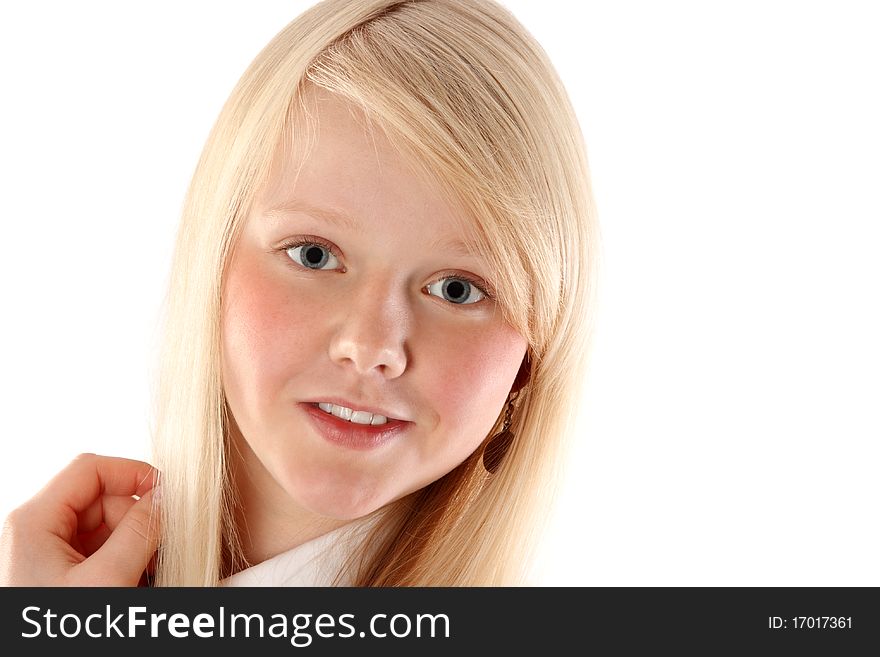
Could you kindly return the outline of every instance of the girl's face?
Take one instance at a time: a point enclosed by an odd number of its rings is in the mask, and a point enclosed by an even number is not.
[[[481,255],[455,246],[464,236],[458,222],[465,217],[411,170],[378,131],[368,135],[355,109],[328,93],[317,93],[319,125],[317,140],[298,172],[299,152],[279,158],[247,221],[225,274],[222,319],[223,383],[248,479],[259,493],[251,503],[276,513],[340,520],[359,518],[440,478],[457,466],[483,442],[502,410],[527,348],[526,340],[503,319],[499,307],[479,289],[490,274]],[[371,422],[371,411],[390,417],[388,424],[360,424],[335,418],[316,405],[323,401],[359,411],[352,419]]]

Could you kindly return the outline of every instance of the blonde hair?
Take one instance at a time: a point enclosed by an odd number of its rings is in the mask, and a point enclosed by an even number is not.
[[[220,315],[224,266],[278,146],[309,139],[314,121],[304,100],[308,86],[320,87],[355,105],[469,212],[475,244],[497,274],[492,282],[503,317],[526,338],[532,375],[518,397],[511,428],[516,437],[496,474],[487,474],[478,450],[446,476],[394,503],[375,528],[376,548],[357,562],[357,585],[507,585],[523,583],[574,427],[587,366],[597,274],[597,230],[584,143],[572,105],[545,52],[508,11],[491,0],[324,0],[293,20],[255,58],[224,105],[197,165],[183,208],[164,311],[164,336],[155,391],[154,461],[163,476],[162,537],[154,582],[160,586],[210,586],[246,565],[235,524],[236,496],[231,474],[230,423],[220,373]],[[487,439],[499,430],[504,409],[499,409],[499,420]]]

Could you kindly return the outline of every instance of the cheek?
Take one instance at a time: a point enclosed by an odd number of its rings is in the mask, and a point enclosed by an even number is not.
[[[294,303],[288,290],[275,279],[243,257],[231,266],[224,292],[221,332],[223,349],[223,376],[227,394],[249,402],[265,399],[288,379],[292,371],[296,371],[303,354],[310,351],[310,341],[313,331],[309,331],[314,315],[302,302]],[[248,401],[246,395],[253,395]]]
[[[526,341],[511,328],[505,325],[469,335],[460,335],[441,350],[443,358],[438,360],[435,379],[432,386],[434,403],[447,430],[443,433],[457,442],[465,441],[459,446],[469,452],[476,448],[489,432],[502,410],[526,349]]]

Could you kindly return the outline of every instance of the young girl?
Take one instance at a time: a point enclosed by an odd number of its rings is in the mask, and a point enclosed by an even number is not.
[[[260,52],[224,105],[194,174],[182,216],[165,310],[165,340],[157,383],[154,464],[83,454],[8,518],[0,546],[0,581],[7,584],[304,585],[503,585],[523,583],[572,430],[585,372],[595,286],[597,233],[585,151],[574,111],[545,53],[510,13],[491,0],[324,0],[293,21]],[[150,489],[161,477],[161,496]]]

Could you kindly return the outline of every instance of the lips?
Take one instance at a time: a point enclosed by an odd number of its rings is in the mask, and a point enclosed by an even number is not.
[[[385,424],[377,425],[362,425],[338,418],[325,412],[309,401],[299,405],[304,409],[312,424],[319,434],[329,442],[351,449],[366,450],[377,448],[393,440],[399,439],[414,423],[390,418]]]

